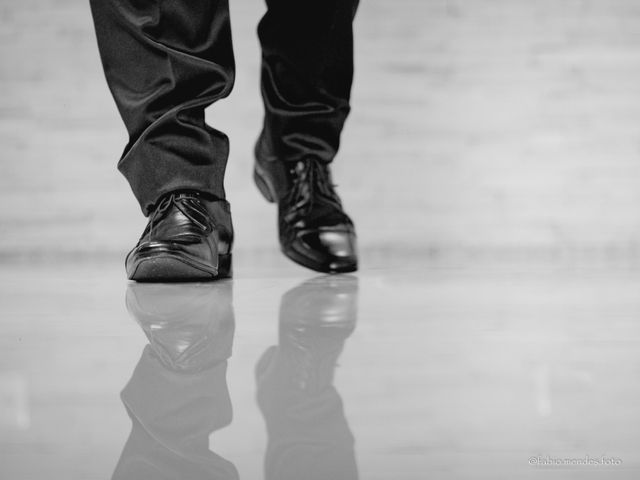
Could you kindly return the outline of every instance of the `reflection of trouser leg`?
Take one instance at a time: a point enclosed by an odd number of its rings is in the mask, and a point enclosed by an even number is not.
[[[355,328],[357,313],[357,278],[344,277],[340,279],[325,281],[308,281],[288,291],[282,298],[280,309],[279,346],[269,347],[256,366],[257,388],[257,400],[267,426],[268,441],[264,464],[266,480],[358,480],[358,475],[353,436],[346,419],[341,398],[333,383],[337,362],[347,339]]]
[[[268,11],[260,23],[258,31],[262,47],[262,91],[265,108],[265,123],[261,143],[264,152],[287,161],[297,161],[303,157],[311,155],[327,162],[332,160],[338,150],[341,131],[349,111],[349,100],[353,74],[353,45],[352,24],[359,0],[267,0]]]
[[[155,202],[165,193],[177,190],[196,190],[224,199],[223,178],[229,149],[227,136],[205,124],[204,109],[213,102],[228,95],[234,82],[234,65],[229,18],[228,0],[193,0],[160,2],[156,0],[90,0],[100,52],[107,80],[130,137],[118,166],[129,182],[144,212],[148,213]]]
[[[158,359],[151,347],[146,347],[131,379],[121,394],[122,400],[132,421],[132,429],[111,480],[131,480],[155,478],[238,480],[238,474],[235,466],[228,460],[209,450],[209,438],[212,433],[230,424],[232,411],[226,380],[226,361],[203,371],[193,372],[178,372],[167,369]]]
[[[259,406],[264,416],[267,427],[268,439],[264,465],[266,480],[296,480],[303,478],[310,480],[333,479],[356,480],[358,476],[354,446],[354,438],[347,423],[341,398],[334,386],[329,383],[335,367],[335,360],[341,349],[340,339],[328,337],[321,339],[322,347],[328,347],[329,351],[310,361],[308,365],[302,363],[306,360],[297,352],[291,351],[290,346],[273,347],[265,353],[257,367],[258,386],[257,393]]]
[[[209,438],[216,431],[228,425],[232,419],[232,407],[226,377],[228,359],[231,355],[235,326],[231,282],[218,282],[214,284],[130,284],[127,289],[126,300],[127,309],[149,340],[130,380],[122,392],[121,398],[132,421],[132,429],[111,480],[172,479],[198,479],[238,480],[238,472],[232,463],[209,449]]]

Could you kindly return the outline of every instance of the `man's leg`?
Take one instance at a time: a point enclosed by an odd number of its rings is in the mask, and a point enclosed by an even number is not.
[[[126,260],[129,277],[138,280],[196,279],[203,274],[205,278],[217,275],[217,238],[210,238],[213,222],[211,218],[219,211],[225,218],[217,223],[228,224],[229,236],[231,228],[228,208],[205,204],[205,200],[221,200],[225,197],[223,181],[229,147],[227,136],[205,124],[204,109],[213,102],[228,95],[233,87],[234,67],[228,5],[228,0],[90,0],[99,47],[107,81],[130,136],[118,167],[127,179],[144,213],[153,216],[138,245]],[[169,251],[168,245],[176,245],[182,241],[182,249]],[[154,250],[149,246],[166,244]],[[188,243],[199,235],[201,240]],[[161,220],[165,228],[157,228]]]
[[[119,164],[119,169],[126,176],[146,215],[163,194],[180,189],[195,189],[224,199],[223,179],[229,146],[227,136],[205,124],[204,108],[230,93],[234,79],[234,65],[227,0],[90,0],[100,52],[107,80],[130,137]]]
[[[353,73],[353,43],[352,24],[359,0],[267,0],[268,11],[260,23],[258,31],[262,49],[262,92],[265,108],[264,132],[261,138],[266,151],[284,161],[295,162],[310,155],[315,156],[324,162],[331,162],[338,150],[342,128],[350,109],[349,102]]]
[[[262,93],[265,109],[264,127],[256,146],[256,183],[267,199],[278,202],[280,241],[284,253],[293,260],[315,270],[332,272],[351,271],[357,268],[354,225],[345,213],[332,185],[329,167],[339,148],[341,132],[350,109],[349,103],[353,72],[353,40],[352,25],[359,0],[266,0],[268,9],[258,28],[262,49]]]

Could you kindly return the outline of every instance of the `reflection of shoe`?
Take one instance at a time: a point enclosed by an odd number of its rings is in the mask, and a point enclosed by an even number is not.
[[[161,198],[150,217],[148,224],[135,248],[126,257],[126,270],[129,279],[142,282],[195,281],[210,280],[217,277],[227,277],[231,275],[231,247],[233,235],[229,205],[226,201],[206,201],[196,192],[174,192]]]
[[[132,421],[132,429],[111,480],[166,479],[202,479],[239,480],[238,471],[232,463],[209,449],[209,439],[214,432],[227,426],[232,420],[232,407],[226,378],[227,362],[232,350],[234,324],[232,304],[232,281],[223,281],[205,284],[129,284],[126,297],[127,308],[149,339],[130,380],[122,391],[121,398]]]
[[[201,371],[226,360],[231,354],[230,350],[234,331],[234,317],[232,305],[232,281],[222,281],[210,284],[130,284],[127,289],[126,304],[128,311],[140,325],[148,338],[154,355],[168,369],[179,372],[190,372]]]
[[[357,267],[356,236],[353,222],[344,211],[340,200],[331,181],[331,173],[328,165],[312,157],[293,163],[267,159],[260,150],[260,141],[256,147],[256,160],[254,172],[254,179],[259,189],[268,201],[278,203],[279,226],[279,237],[282,251],[288,257],[297,263],[314,270],[334,273],[355,271]]]
[[[280,323],[278,355],[276,370],[280,370],[295,388],[312,392],[318,392],[332,384],[335,367],[345,341],[355,328],[357,313],[357,278],[349,276],[312,279],[290,290],[283,295],[280,308]],[[267,352],[259,363],[257,371],[259,377],[268,370],[269,358],[274,354]]]
[[[265,464],[265,479],[291,480],[303,478],[311,480],[336,478],[354,480],[358,478],[353,437],[344,414],[341,398],[333,384],[334,373],[346,340],[355,328],[357,312],[357,278],[349,276],[342,277],[330,276],[308,281],[288,291],[281,299],[279,345],[268,348],[256,367],[258,404],[267,424],[268,443]]]

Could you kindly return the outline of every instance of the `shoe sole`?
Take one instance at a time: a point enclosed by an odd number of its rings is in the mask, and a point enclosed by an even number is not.
[[[156,254],[140,260],[128,278],[135,281],[143,283],[162,282],[188,282],[209,281],[224,278],[230,278],[232,275],[232,254],[219,255],[218,269],[213,269],[206,265],[197,263],[175,255],[164,253],[162,254]]]
[[[350,273],[358,270],[357,262],[352,262],[341,264],[338,262],[333,262],[329,265],[319,264],[312,261],[307,257],[293,250],[288,250],[281,247],[281,252],[289,259],[302,266],[318,272],[334,274],[343,273]]]

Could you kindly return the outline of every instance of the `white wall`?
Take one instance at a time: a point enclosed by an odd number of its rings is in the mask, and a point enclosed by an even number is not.
[[[345,203],[357,223],[363,252],[428,251],[440,256],[451,252],[532,255],[542,252],[635,258],[640,245],[640,4],[635,0],[363,0],[356,23],[356,77],[352,110],[334,173]],[[87,2],[79,0],[0,0],[0,159],[0,259],[82,252],[92,255],[120,255],[134,244],[144,225],[138,207],[115,166],[126,138],[102,75]],[[262,118],[258,87],[258,46],[254,28],[264,8],[260,0],[231,0],[239,78],[233,96],[210,110],[208,119],[233,139],[227,184],[238,233],[238,250],[257,251],[276,249],[275,210],[260,199],[251,182],[251,148]]]

